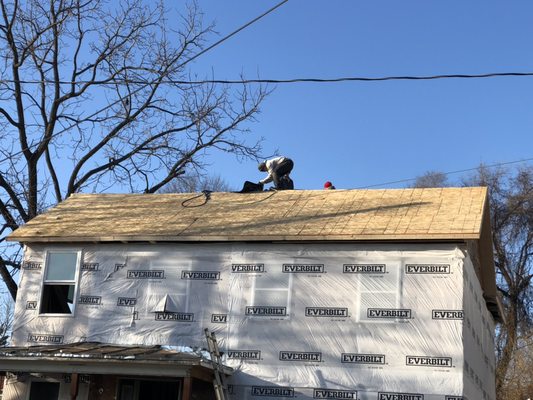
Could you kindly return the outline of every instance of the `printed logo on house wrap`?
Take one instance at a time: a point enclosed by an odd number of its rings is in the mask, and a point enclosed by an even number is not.
[[[388,319],[412,319],[412,309],[396,309],[374,308],[368,308],[367,311],[367,317],[372,318],[381,319],[379,318]]]
[[[282,264],[282,273],[308,273],[312,274],[317,273],[324,273],[324,264]]]
[[[385,355],[381,354],[368,354],[346,353],[341,353],[341,363],[365,364],[380,364],[385,365]]]
[[[25,261],[23,264],[22,268],[25,270],[41,270],[42,268],[42,262]]]
[[[99,263],[85,263],[81,265],[81,270],[84,271],[92,272],[99,271]]]
[[[261,351],[259,350],[229,350],[228,349],[227,354],[228,359],[253,360],[261,360]]]
[[[440,367],[452,367],[452,357],[443,357],[421,356],[406,356],[406,366],[417,366]]]
[[[348,308],[334,307],[305,307],[305,317],[328,317],[332,318],[339,317],[348,317]]]
[[[211,318],[211,322],[214,323],[227,323],[227,314],[212,314]]]
[[[322,352],[308,352],[286,351],[279,351],[279,361],[292,361],[315,362],[322,362]]]
[[[81,295],[79,299],[79,303],[85,305],[101,305],[101,296],[95,296],[85,295]]]
[[[406,274],[450,274],[450,264],[406,264],[405,267]]]
[[[364,274],[382,274],[386,273],[386,264],[343,264],[343,273]]]
[[[330,389],[315,388],[313,391],[313,398],[318,399],[357,399],[357,391],[351,390],[338,390]]]
[[[421,394],[405,393],[393,392],[379,392],[378,395],[378,400],[423,400],[425,395]]]
[[[463,320],[464,318],[464,311],[462,310],[432,310],[432,319],[443,320]]]
[[[59,344],[63,343],[64,337],[63,335],[38,334],[34,333],[29,333],[28,336],[28,342],[37,343],[48,343]]]
[[[232,273],[265,273],[264,264],[232,264],[231,269],[232,269]]]
[[[37,308],[37,301],[27,301],[26,304],[26,310],[36,310]]]
[[[287,316],[287,311],[286,307],[266,306],[246,306],[245,315],[256,316]]]
[[[137,303],[137,298],[121,297],[120,296],[117,300],[117,306],[126,307],[131,307],[136,305]]]
[[[155,320],[158,321],[165,321],[186,322],[193,322],[194,320],[194,313],[167,312],[156,312],[155,315]]]
[[[220,280],[220,272],[210,271],[182,271],[181,278],[181,279],[188,280]]]
[[[287,387],[265,386],[252,386],[251,392],[252,396],[278,397],[294,397],[294,389]]]
[[[116,272],[124,268],[126,264],[116,263],[114,267],[114,272]]]
[[[467,399],[461,396],[447,395],[445,396],[445,400],[465,400]]]
[[[163,270],[128,270],[127,273],[127,278],[130,279],[164,279],[165,277],[165,271]]]

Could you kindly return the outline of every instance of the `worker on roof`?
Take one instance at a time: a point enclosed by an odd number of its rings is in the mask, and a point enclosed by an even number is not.
[[[335,187],[330,181],[326,181],[324,184],[324,190],[333,190],[337,189]]]
[[[292,180],[289,175],[293,168],[294,164],[291,159],[283,156],[273,158],[260,163],[258,166],[259,171],[266,172],[268,173],[267,177],[259,181],[260,184],[265,184],[270,182],[274,182],[274,189],[279,190],[294,189],[294,185]]]

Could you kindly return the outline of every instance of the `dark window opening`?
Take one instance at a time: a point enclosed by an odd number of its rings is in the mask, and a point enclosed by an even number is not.
[[[40,310],[41,313],[51,313],[72,314],[74,306],[74,285],[55,285],[45,284],[43,287],[43,293]]]
[[[74,312],[76,288],[79,252],[73,251],[50,251],[47,255],[40,307],[40,313],[45,314],[59,314],[72,315]]]
[[[175,400],[179,398],[180,390],[180,385],[178,381],[141,380],[121,380],[119,384],[118,396],[118,400]]]
[[[31,382],[31,386],[30,391],[29,400],[58,400],[59,396],[59,392],[60,384],[59,382]]]

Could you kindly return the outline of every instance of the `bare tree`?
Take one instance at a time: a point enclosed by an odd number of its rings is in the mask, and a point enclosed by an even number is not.
[[[422,175],[417,177],[412,187],[417,188],[427,188],[444,187],[449,186],[447,175],[441,172],[437,171],[428,171]]]
[[[504,383],[504,390],[501,391],[502,395],[500,398],[508,400],[521,400],[530,398],[533,394],[533,374],[531,373],[533,365],[533,328],[528,332],[523,332],[520,336],[518,343],[511,362],[508,368]]]
[[[13,313],[14,303],[11,299],[7,297],[2,294],[2,300],[0,300],[0,347],[6,346],[9,338],[11,334],[11,330],[13,321]]]
[[[492,230],[498,289],[502,295],[504,304],[504,322],[497,331],[497,347],[496,390],[499,399],[508,399],[509,386],[514,384],[510,378],[514,376],[513,367],[527,359],[523,357],[519,347],[522,342],[531,342],[528,338],[532,331],[533,295],[532,281],[533,277],[533,169],[524,167],[513,173],[507,170],[492,170],[481,166],[476,175],[465,181],[465,184],[487,186],[489,190]],[[533,366],[531,363],[526,370],[530,372]]]
[[[234,91],[222,86],[186,84],[190,74],[185,63],[202,49],[213,28],[202,24],[201,14],[195,4],[188,6],[184,16],[170,17],[163,4],[136,0],[110,1],[90,0],[0,0],[0,130],[0,246],[0,275],[14,299],[17,288],[13,275],[21,265],[18,251],[5,246],[5,236],[52,204],[60,202],[71,194],[82,190],[101,192],[113,186],[135,192],[154,193],[192,166],[201,167],[208,150],[230,152],[239,157],[256,157],[260,151],[260,142],[247,139],[247,122],[253,121],[266,94],[265,88],[243,86]],[[169,25],[167,20],[180,21],[178,29]]]
[[[184,174],[173,181],[160,190],[161,193],[190,193],[204,191],[206,190],[214,192],[225,192],[231,190],[230,186],[223,178],[218,175],[202,175],[198,173],[192,174]]]

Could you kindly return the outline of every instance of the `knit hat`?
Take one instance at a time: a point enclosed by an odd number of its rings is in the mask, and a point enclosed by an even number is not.
[[[331,187],[332,186],[333,186],[331,182],[329,181],[328,181],[324,183],[324,189],[327,189]]]

